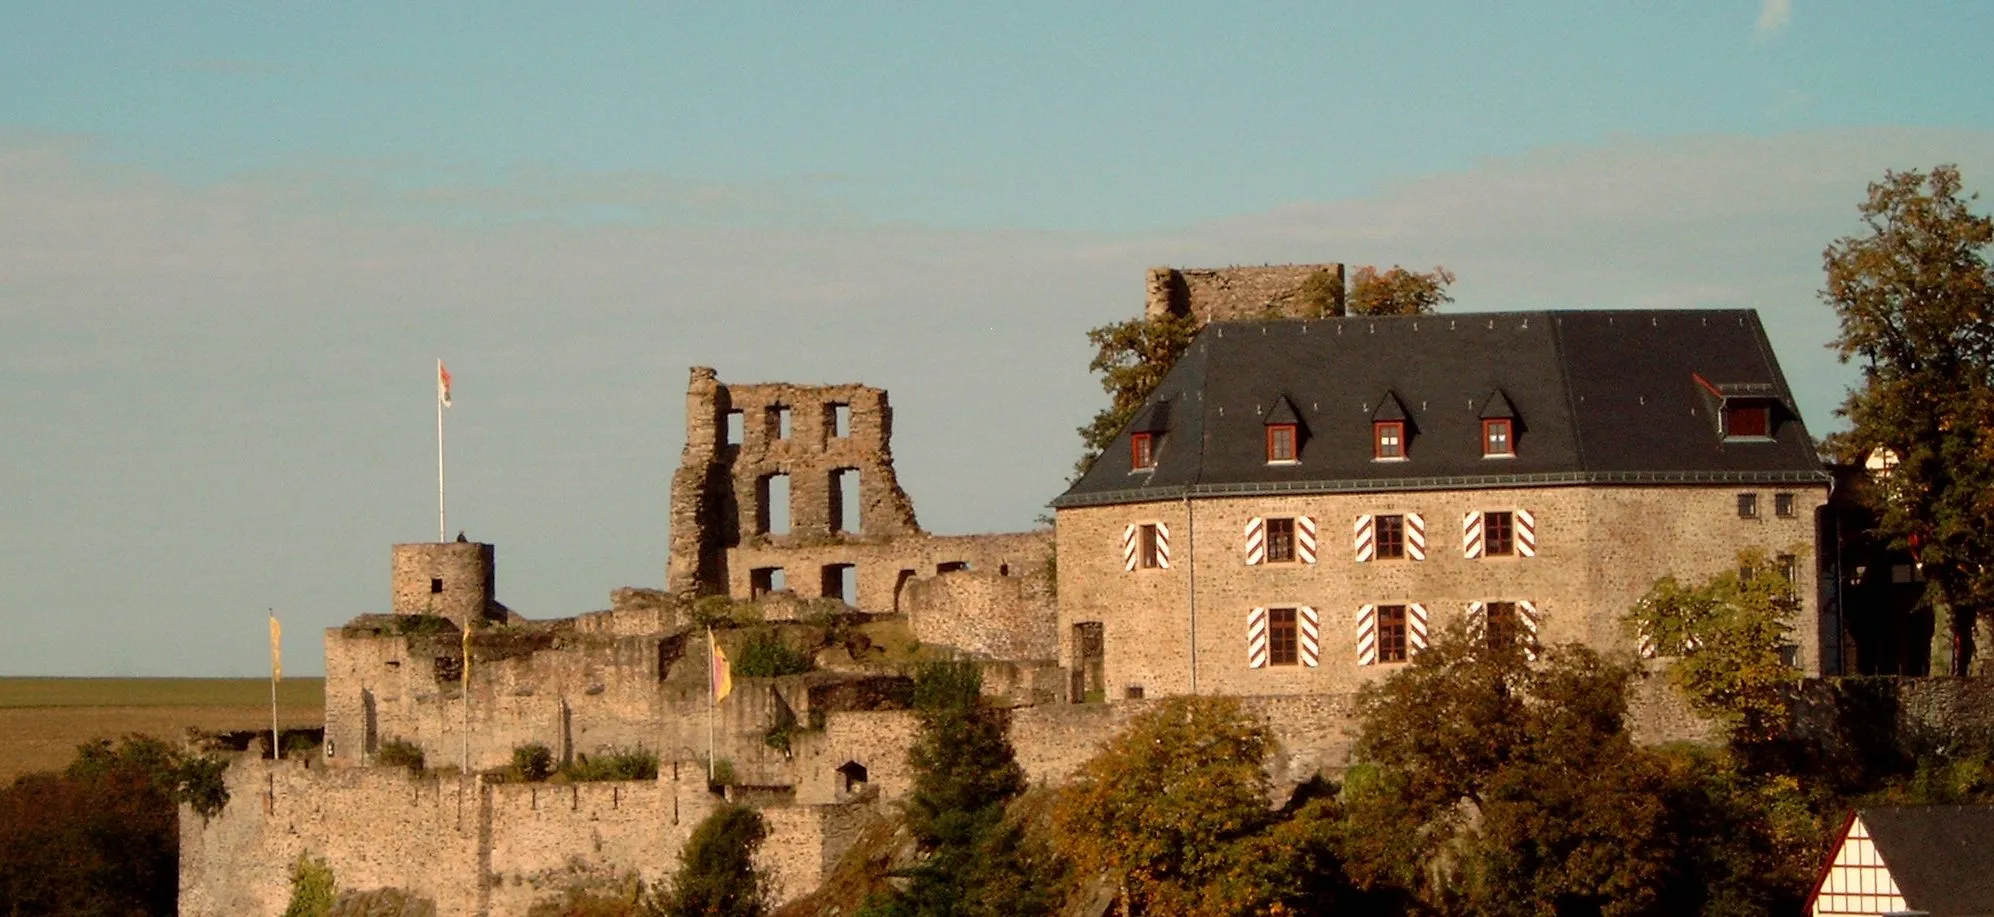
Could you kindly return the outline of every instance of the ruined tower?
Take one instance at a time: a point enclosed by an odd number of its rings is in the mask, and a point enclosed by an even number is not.
[[[448,543],[418,543],[393,545],[391,562],[392,612],[398,615],[434,615],[444,617],[462,626],[469,620],[504,621],[504,610],[495,600],[495,550],[492,544],[460,541]]]

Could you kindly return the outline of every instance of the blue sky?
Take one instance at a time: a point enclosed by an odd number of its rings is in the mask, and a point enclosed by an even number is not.
[[[253,674],[261,668],[259,616],[275,606],[297,636],[386,606],[388,544],[434,537],[432,359],[448,358],[459,382],[452,423],[452,526],[499,545],[501,597],[532,617],[601,608],[611,588],[663,579],[666,489],[681,444],[686,366],[713,365],[729,380],[864,381],[893,391],[899,468],[927,528],[947,532],[1024,529],[1059,489],[1099,393],[1086,371],[1085,329],[1139,311],[1144,267],[1309,261],[1450,266],[1461,277],[1453,309],[1747,306],[1761,309],[1812,428],[1823,433],[1848,376],[1825,349],[1833,318],[1816,300],[1821,247],[1855,228],[1855,205],[1882,170],[1958,162],[1977,188],[1994,172],[1992,5],[1741,2],[1730,3],[1106,4],[347,4],[311,9],[214,3],[17,3],[0,15],[0,555],[0,674]],[[318,647],[294,635],[289,669],[314,672]]]

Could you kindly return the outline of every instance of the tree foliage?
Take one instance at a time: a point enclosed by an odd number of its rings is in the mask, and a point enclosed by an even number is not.
[[[1802,674],[1786,662],[1784,653],[1790,646],[1788,621],[1801,609],[1798,597],[1782,570],[1761,551],[1749,550],[1738,554],[1738,569],[1721,573],[1696,586],[1685,586],[1671,576],[1657,581],[1627,616],[1628,626],[1662,655],[1675,657],[1668,667],[1668,677],[1697,713],[1723,723],[1734,743],[1746,744],[1770,740],[1784,728],[1787,715],[1786,688]]]
[[[282,917],[327,917],[337,900],[337,882],[333,871],[324,860],[302,854],[293,865],[291,875],[291,896]]]
[[[1445,289],[1456,281],[1456,276],[1444,267],[1437,266],[1429,272],[1415,272],[1396,265],[1383,272],[1372,266],[1361,266],[1353,272],[1347,301],[1350,315],[1416,315],[1433,313],[1442,305],[1454,301]]]
[[[1083,456],[1076,466],[1076,474],[1084,474],[1150,396],[1193,339],[1202,324],[1192,316],[1163,315],[1136,319],[1094,328],[1086,334],[1097,351],[1088,368],[1101,376],[1101,385],[1110,397],[1110,405],[1096,414],[1089,424],[1078,429],[1083,442]]]
[[[765,819],[753,809],[728,803],[715,810],[696,828],[681,855],[681,864],[670,886],[653,904],[653,910],[668,917],[760,917],[769,911],[773,900],[770,887],[753,862],[754,854],[769,834]]]
[[[1832,242],[1823,255],[1827,279],[1822,295],[1842,323],[1834,345],[1842,361],[1859,360],[1863,380],[1840,409],[1852,427],[1833,444],[1845,459],[1859,459],[1881,448],[1897,459],[1878,493],[1878,533],[1920,560],[1940,606],[1954,610],[1952,634],[1941,628],[1934,638],[1950,643],[1952,672],[1968,672],[1976,618],[1985,641],[1994,607],[1994,525],[1994,439],[1985,432],[1994,426],[1994,279],[1986,255],[1994,239],[1994,220],[1971,209],[1978,196],[1964,192],[1958,168],[1943,165],[1928,172],[1891,172],[1871,186],[1860,209],[1866,232]],[[1994,672],[1994,652],[1976,670]]]

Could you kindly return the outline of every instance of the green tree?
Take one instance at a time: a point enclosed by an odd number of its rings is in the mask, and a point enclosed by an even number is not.
[[[1333,800],[1318,799],[1286,814],[1269,810],[1271,785],[1262,764],[1275,747],[1268,728],[1230,697],[1175,697],[1136,717],[1083,767],[1054,808],[1054,841],[1083,874],[1103,875],[1118,883],[1124,900],[1137,914],[1170,915],[1315,913],[1329,902],[1311,899],[1324,873],[1334,873],[1326,854],[1336,813]]]
[[[755,865],[752,857],[769,835],[766,822],[757,811],[740,805],[726,804],[712,812],[694,831],[681,855],[681,863],[669,889],[657,899],[653,908],[667,917],[760,917],[770,911],[772,894],[768,884]]]
[[[301,855],[293,865],[291,877],[292,894],[282,917],[325,917],[331,912],[338,895],[336,878],[332,869],[323,859]]]
[[[1110,405],[1096,414],[1089,424],[1078,429],[1083,442],[1083,456],[1076,465],[1076,475],[1085,473],[1146,401],[1195,336],[1202,324],[1192,316],[1165,315],[1152,318],[1140,318],[1094,328],[1086,334],[1097,350],[1089,369],[1101,375],[1101,385],[1110,397]]]
[[[1348,297],[1348,310],[1351,315],[1416,315],[1433,313],[1442,305],[1454,301],[1445,289],[1456,281],[1455,275],[1443,267],[1437,266],[1430,272],[1414,272],[1396,265],[1383,272],[1372,266],[1359,267],[1353,272]]]
[[[1943,165],[1928,172],[1892,172],[1869,186],[1867,199],[1859,208],[1867,232],[1837,240],[1823,252],[1827,283],[1820,296],[1835,310],[1842,327],[1833,344],[1843,362],[1859,359],[1862,379],[1840,409],[1852,427],[1832,444],[1846,460],[1885,450],[1897,460],[1879,489],[1877,533],[1922,561],[1934,603],[1950,626],[1935,627],[1933,671],[1994,673],[1994,652],[1973,663],[1975,643],[1994,645],[1994,525],[1994,438],[1986,433],[1994,424],[1994,279],[1986,255],[1994,239],[1994,220],[1971,209],[1978,196],[1964,192],[1958,168]]]
[[[1671,682],[1698,713],[1723,723],[1735,745],[1748,745],[1772,739],[1784,729],[1787,717],[1786,688],[1802,674],[1784,660],[1790,646],[1788,622],[1801,605],[1781,566],[1757,550],[1747,550],[1738,555],[1739,568],[1721,573],[1696,586],[1686,586],[1669,576],[1657,581],[1626,617],[1629,628],[1663,655],[1675,657],[1667,669]]]

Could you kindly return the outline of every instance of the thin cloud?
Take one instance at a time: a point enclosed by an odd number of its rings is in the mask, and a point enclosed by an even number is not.
[[[1761,10],[1755,26],[1755,33],[1761,36],[1768,36],[1781,30],[1790,24],[1792,0],[1762,0]]]

